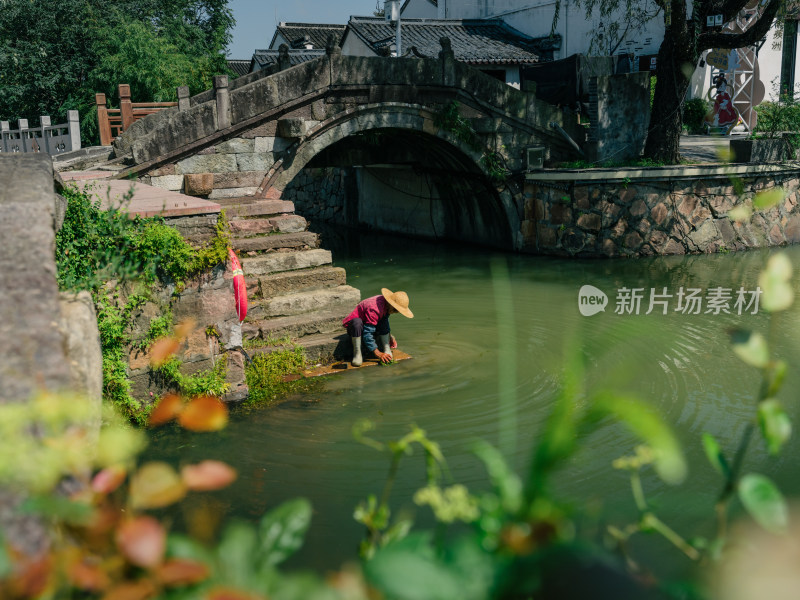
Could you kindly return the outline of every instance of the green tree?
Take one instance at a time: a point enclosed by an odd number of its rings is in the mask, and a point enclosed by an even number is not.
[[[212,75],[227,72],[225,54],[234,20],[226,0],[31,0],[0,0],[0,119],[13,120],[48,115],[59,118],[69,109],[79,109],[82,119],[82,135],[85,141],[96,140],[96,120],[94,110],[94,94],[100,92],[115,102],[117,84],[130,83],[134,100],[163,101],[175,100],[176,86],[187,85],[194,94],[210,87]]]
[[[615,46],[628,30],[634,29],[655,18],[663,19],[665,26],[664,38],[658,53],[655,90],[644,156],[659,162],[677,163],[679,159],[679,143],[682,126],[682,107],[692,74],[702,52],[709,49],[733,49],[753,45],[765,36],[779,11],[785,10],[786,0],[765,0],[760,3],[748,0],[655,0],[656,10],[649,10],[654,5],[648,0],[577,0],[590,16],[594,14],[612,24],[601,39],[601,30],[595,32],[595,48],[602,54],[612,54]],[[749,5],[761,6],[760,13],[755,16],[744,33],[736,34],[706,27],[706,16],[722,13],[725,23],[731,21]],[[560,11],[556,8],[556,21]]]

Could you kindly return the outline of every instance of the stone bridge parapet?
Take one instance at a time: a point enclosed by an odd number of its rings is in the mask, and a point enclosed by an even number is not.
[[[476,132],[513,162],[521,167],[525,147],[544,144],[553,154],[546,158],[555,160],[571,157],[573,149],[550,125],[557,122],[581,143],[586,131],[564,116],[560,109],[538,100],[534,92],[522,92],[453,59],[451,54],[443,50],[440,59],[402,59],[344,56],[335,52],[289,69],[260,77],[249,76],[247,83],[234,85],[221,80],[215,81],[215,94],[206,92],[194,98],[203,102],[185,102],[182,106],[166,110],[134,124],[114,144],[116,156],[129,158],[135,165],[126,174],[144,174],[158,167],[204,152],[233,138],[275,137],[282,141],[263,144],[254,153],[279,152],[302,140],[318,122],[332,119],[350,109],[366,105],[397,104],[419,105],[435,110],[454,100],[471,109]]]

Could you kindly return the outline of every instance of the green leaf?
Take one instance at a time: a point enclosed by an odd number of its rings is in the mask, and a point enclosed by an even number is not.
[[[779,402],[774,399],[767,399],[760,403],[758,409],[758,419],[762,434],[766,442],[770,454],[774,455],[778,455],[782,446],[791,436],[792,427],[790,419]]]
[[[734,353],[747,364],[758,368],[762,368],[766,367],[769,361],[769,350],[765,339],[760,333],[743,330],[735,330],[731,332],[731,338]]]
[[[0,530],[0,579],[6,578],[8,576],[13,572],[13,564],[9,555],[4,538]]]
[[[486,467],[490,480],[502,503],[505,511],[513,514],[518,512],[522,505],[523,498],[522,493],[522,484],[519,477],[510,469],[501,453],[495,448],[486,442],[481,440],[474,445],[473,451]]]
[[[772,313],[787,309],[793,302],[794,293],[790,283],[792,272],[792,267],[790,259],[783,252],[770,257],[764,271],[760,274],[758,282],[762,292],[761,303],[764,308]]]
[[[526,487],[526,496],[530,499],[540,493],[550,472],[575,451],[576,447],[578,414],[581,406],[580,399],[585,395],[584,382],[584,365],[581,347],[574,338],[565,347],[565,367],[560,391],[539,442],[536,446]]]
[[[302,497],[286,502],[268,513],[262,518],[259,529],[262,558],[270,565],[276,565],[284,561],[302,546],[305,533],[310,525],[312,510],[310,502]]]
[[[771,397],[777,394],[781,387],[786,376],[788,367],[786,361],[777,361],[769,365],[769,369],[767,373],[768,383],[767,396]]]
[[[764,210],[768,209],[782,201],[785,197],[785,191],[781,188],[774,188],[762,191],[756,194],[753,200],[753,207],[759,210]]]
[[[241,522],[235,522],[227,527],[224,532],[220,543],[217,549],[217,562],[219,566],[220,578],[233,587],[247,588],[252,584],[257,565],[257,536],[252,525]]]
[[[458,574],[448,568],[437,559],[431,545],[430,534],[413,534],[398,542],[389,545],[377,551],[374,557],[363,566],[367,580],[381,592],[384,597],[396,600],[451,600],[464,597],[464,587]]]
[[[730,468],[726,460],[716,439],[710,433],[704,433],[702,437],[703,446],[707,457],[712,466],[727,479],[730,477]]]
[[[169,534],[167,540],[166,556],[170,558],[175,558],[196,561],[209,564],[214,560],[211,552],[201,544],[195,540],[187,536],[179,534]]]
[[[93,514],[93,510],[91,506],[85,503],[72,501],[62,496],[56,495],[37,495],[29,498],[24,501],[21,507],[21,512],[29,514],[38,514],[47,517],[56,519],[72,525],[84,525],[89,521]]]
[[[788,509],[784,498],[773,482],[761,474],[748,474],[743,476],[738,486],[739,497],[749,514],[765,529],[773,533],[784,533],[788,524]]]
[[[686,477],[687,467],[684,456],[677,439],[670,428],[656,411],[638,398],[607,393],[602,393],[595,396],[593,411],[614,416],[621,421],[635,434],[654,450],[656,457],[654,468],[661,479],[670,484],[678,484]]]

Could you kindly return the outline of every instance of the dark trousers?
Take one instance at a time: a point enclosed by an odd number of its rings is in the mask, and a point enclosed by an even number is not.
[[[357,317],[348,322],[347,329],[348,334],[352,337],[362,337],[364,326],[363,320]],[[387,315],[376,324],[375,335],[385,335],[390,333],[389,320]]]

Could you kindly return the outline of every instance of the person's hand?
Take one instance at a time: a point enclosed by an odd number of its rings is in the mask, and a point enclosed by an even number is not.
[[[380,350],[376,349],[374,353],[375,353],[375,355],[381,362],[386,363],[390,363],[393,359],[392,355],[388,353],[381,352]]]
[[[397,343],[396,338],[392,335],[390,335],[390,348],[392,349],[396,349],[397,347]]]

